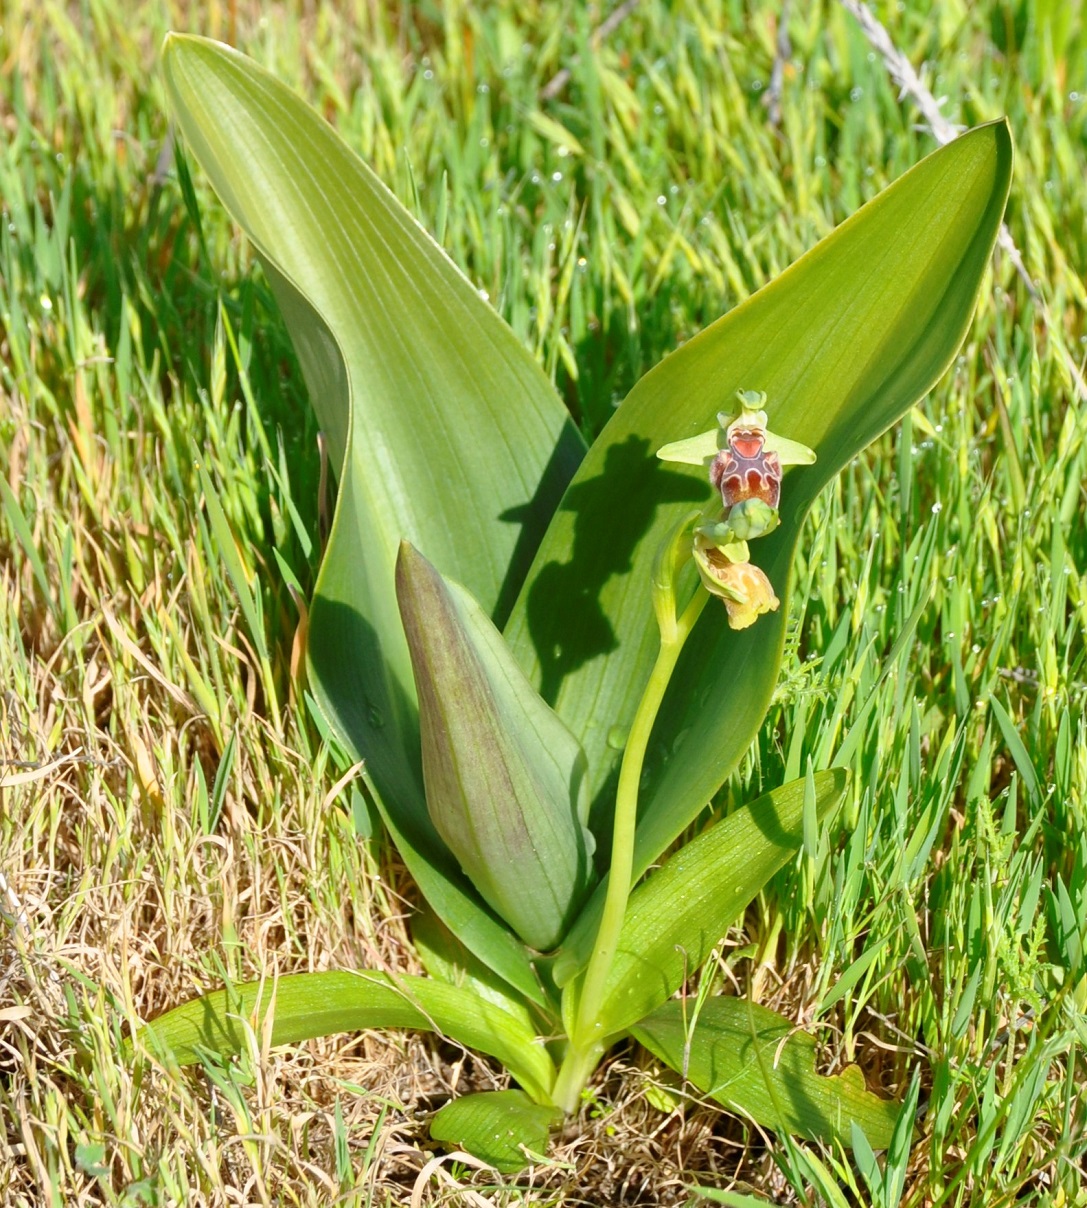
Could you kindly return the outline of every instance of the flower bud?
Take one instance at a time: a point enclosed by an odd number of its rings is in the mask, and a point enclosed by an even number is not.
[[[777,509],[760,498],[752,498],[743,501],[732,507],[727,515],[727,523],[736,539],[747,541],[766,535],[779,525],[780,517]]]

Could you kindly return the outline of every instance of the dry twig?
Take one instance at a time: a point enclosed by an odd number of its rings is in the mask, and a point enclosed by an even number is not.
[[[639,0],[624,0],[593,32],[590,39],[594,47],[613,32],[631,12],[637,8]],[[540,96],[541,100],[548,101],[553,99],[565,88],[571,77],[571,69],[563,68],[541,89]]]
[[[843,7],[855,18],[870,44],[880,55],[890,75],[900,89],[899,100],[909,97],[917,106],[936,139],[943,145],[955,139],[963,128],[950,122],[941,111],[941,105],[946,98],[935,98],[907,57],[896,48],[887,30],[862,0],[841,0]],[[1054,334],[1056,329],[1045,298],[1027,270],[1021,254],[1006,224],[1002,224],[998,239],[999,245],[1008,257],[1040,313],[1047,330]],[[1087,402],[1087,384],[1082,371],[1064,345],[1058,334],[1053,342],[1081,401]]]

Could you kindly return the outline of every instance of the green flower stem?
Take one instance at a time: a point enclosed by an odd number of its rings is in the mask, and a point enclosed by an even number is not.
[[[604,1051],[603,1043],[582,1047],[571,1043],[559,1070],[551,1095],[552,1102],[568,1116],[576,1111],[582,1091],[597,1065]]]
[[[605,1037],[600,1034],[599,1012],[603,1004],[606,982],[614,962],[631,887],[639,786],[648,743],[656,717],[682,648],[710,596],[700,584],[681,617],[660,617],[661,646],[632,723],[621,766],[617,790],[608,887],[597,936],[580,993],[570,1047],[559,1073],[554,1092],[555,1103],[569,1113],[574,1109],[581,1090],[603,1052]]]

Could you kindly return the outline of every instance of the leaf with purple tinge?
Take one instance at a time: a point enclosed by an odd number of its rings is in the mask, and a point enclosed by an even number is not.
[[[590,884],[592,837],[585,829],[584,756],[577,741],[530,685],[495,626],[465,589],[443,577],[410,543],[403,542],[396,568],[396,586],[418,693],[427,806],[435,828],[485,901],[532,948],[545,953],[559,945]]]

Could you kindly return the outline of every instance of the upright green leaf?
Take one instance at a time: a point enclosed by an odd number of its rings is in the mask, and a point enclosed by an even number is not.
[[[683,1003],[674,1001],[665,1004],[631,1030],[636,1039],[667,1065],[684,1075],[700,1090],[727,1107],[753,1119],[758,1124],[804,1137],[852,1146],[854,1124],[860,1128],[873,1148],[885,1150],[890,1143],[900,1111],[898,1103],[882,1100],[867,1090],[860,1070],[854,1065],[835,1076],[818,1075],[814,1068],[815,1041],[783,1017],[745,999],[721,995],[705,1002],[695,1022],[689,1027]]]
[[[379,1027],[436,1031],[465,1046],[497,1057],[533,1098],[546,1103],[555,1071],[543,1043],[535,1037],[522,1016],[458,987],[416,976],[391,977],[382,973],[335,971],[291,975],[216,991],[176,1007],[144,1026],[137,1035],[144,1044],[179,1066],[197,1062],[204,1051],[227,1056],[244,1051],[247,1021],[259,1039],[271,1019],[270,1044],[292,1043],[334,1033]]]
[[[524,988],[532,982],[526,956],[518,954],[447,862],[425,815],[414,688],[393,587],[394,560],[400,540],[407,537],[443,571],[461,581],[499,622],[505,618],[539,539],[584,449],[579,436],[541,369],[499,318],[386,188],[316,113],[261,68],[232,49],[204,39],[170,34],[163,51],[167,87],[180,129],[225,205],[257,248],[290,329],[318,419],[329,439],[339,478],[337,509],[311,612],[308,667],[317,701],[347,745],[365,759],[400,849],[425,894],[482,957]]]
[[[589,885],[591,837],[583,827],[585,758],[576,740],[531,686],[489,618],[462,586],[444,580],[434,567],[407,542],[403,542],[396,570],[397,593],[413,666],[421,713],[423,764],[428,809],[434,825],[482,897],[533,948],[545,952],[558,945]]]
[[[801,847],[806,780],[801,779],[773,791],[716,823],[676,852],[631,895],[599,1022],[603,1035],[624,1031],[664,1002],[704,963],[717,943],[770,878]],[[839,806],[848,782],[848,773],[838,769],[814,776],[816,814],[822,820]],[[563,953],[554,975],[560,979],[585,959],[596,928],[580,926]]]
[[[1004,210],[1013,150],[1005,121],[973,130],[919,163],[776,279],[663,361],[634,387],[582,464],[542,544],[506,631],[508,640],[548,700],[582,743],[590,763],[597,835],[606,830],[616,752],[608,739],[629,724],[654,657],[656,641],[648,588],[653,554],[687,508],[710,498],[702,470],[663,466],[653,455],[659,447],[713,428],[717,411],[731,411],[737,389],[765,391],[771,429],[817,450],[817,463],[787,471],[782,489],[780,529],[760,540],[754,559],[768,575],[783,606],[742,633],[728,629],[723,608],[707,607],[685,651],[661,712],[647,770],[634,871],[643,872],[709,800],[747,748],[766,712],[777,676],[788,613],[789,570],[804,517],[818,492],[855,454],[904,414],[940,378],[963,341]]]

